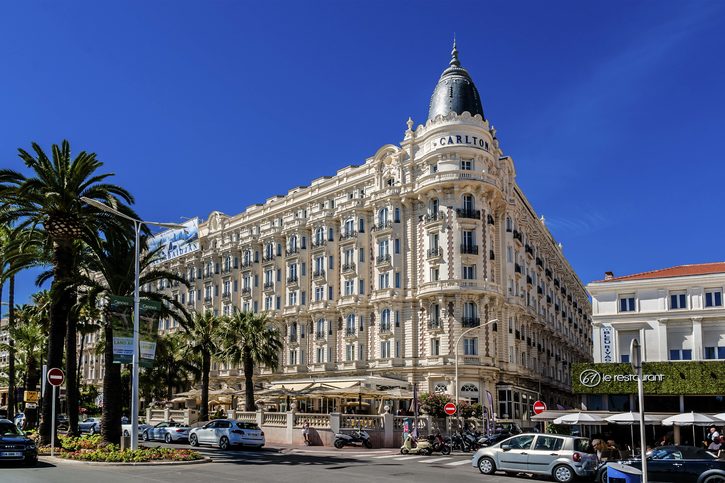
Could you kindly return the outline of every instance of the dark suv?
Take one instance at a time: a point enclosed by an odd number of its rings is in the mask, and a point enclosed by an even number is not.
[[[26,437],[22,431],[12,422],[6,419],[0,419],[0,462],[5,461],[13,461],[22,462],[28,466],[32,466],[36,464],[38,459],[37,449],[34,441]]]

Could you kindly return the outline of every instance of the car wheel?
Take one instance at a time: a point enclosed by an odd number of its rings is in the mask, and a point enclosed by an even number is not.
[[[337,439],[336,441],[335,439],[334,446],[338,449],[340,449],[344,447],[344,441]]]
[[[725,481],[725,475],[712,475],[705,478],[702,483],[724,483]]]
[[[404,454],[408,454],[408,450],[404,447],[400,449],[400,453],[406,455]]]
[[[478,467],[479,471],[483,474],[490,475],[495,473],[496,469],[494,461],[488,457],[482,457],[478,462]]]
[[[607,469],[608,468],[604,467],[601,472],[600,471],[595,479],[596,482],[601,483],[608,483]]]
[[[196,435],[195,434],[191,434],[189,438],[190,445],[195,447],[198,446],[198,439]]]
[[[171,434],[167,433],[164,438],[164,440],[167,444],[171,444],[172,442]]]
[[[229,440],[226,436],[222,436],[219,441],[219,445],[220,449],[224,450],[228,450],[230,446]]]
[[[149,436],[148,431],[144,431],[142,435],[142,439],[145,441],[149,441],[150,437]]]
[[[371,441],[369,440],[364,440],[364,446],[369,449],[371,449],[373,446]]]
[[[574,480],[575,476],[574,472],[570,466],[564,465],[559,465],[554,468],[552,475],[557,482],[562,483],[568,483]]]

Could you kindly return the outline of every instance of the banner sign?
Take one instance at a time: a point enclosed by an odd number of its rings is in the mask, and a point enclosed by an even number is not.
[[[133,357],[133,298],[111,295],[109,299],[108,312],[113,329],[113,349],[114,363],[131,364]],[[145,299],[140,299],[139,304],[139,323],[140,367],[152,367],[155,356],[156,343],[159,314],[161,310],[161,303]]]
[[[169,230],[160,233],[150,239],[148,244],[150,252],[159,249],[153,262],[153,264],[161,263],[200,249],[198,230],[198,217],[184,223],[184,228]]]

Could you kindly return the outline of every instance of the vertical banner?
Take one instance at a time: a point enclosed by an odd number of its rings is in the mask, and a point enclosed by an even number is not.
[[[603,362],[607,363],[614,362],[613,355],[613,345],[612,341],[613,337],[613,330],[611,326],[603,326],[601,329],[602,358]]]
[[[132,363],[133,351],[133,298],[113,295],[110,295],[108,307],[107,311],[113,331],[113,363],[119,363],[128,364]]]
[[[140,366],[147,368],[152,367],[154,362],[158,331],[159,320],[162,304],[159,302],[146,299],[141,299],[139,302],[140,360]]]
[[[486,390],[486,393],[489,405],[490,410],[489,412],[490,416],[489,420],[490,430],[491,433],[495,432],[495,414],[493,404],[493,397],[490,391]]]

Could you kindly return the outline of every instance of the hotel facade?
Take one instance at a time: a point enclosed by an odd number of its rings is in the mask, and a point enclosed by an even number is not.
[[[491,393],[497,418],[527,422],[534,400],[569,406],[577,404],[571,392],[571,363],[591,360],[590,304],[585,289],[547,228],[516,183],[514,161],[502,151],[495,129],[484,115],[479,94],[468,72],[460,64],[455,46],[451,60],[434,89],[426,123],[416,127],[410,118],[400,144],[386,144],[360,165],[342,168],[333,176],[320,178],[231,216],[215,211],[198,226],[199,248],[163,262],[162,267],[185,277],[192,289],[167,281],[149,289],[164,291],[195,311],[211,310],[225,316],[237,311],[266,312],[285,337],[277,372],[261,368],[255,383],[298,384],[335,377],[372,376],[418,384],[419,390],[455,394],[455,356],[458,351],[460,397],[487,405]],[[242,370],[220,360],[213,363],[212,385],[239,388],[243,382]],[[160,332],[180,330],[179,322],[169,319],[160,321]]]

